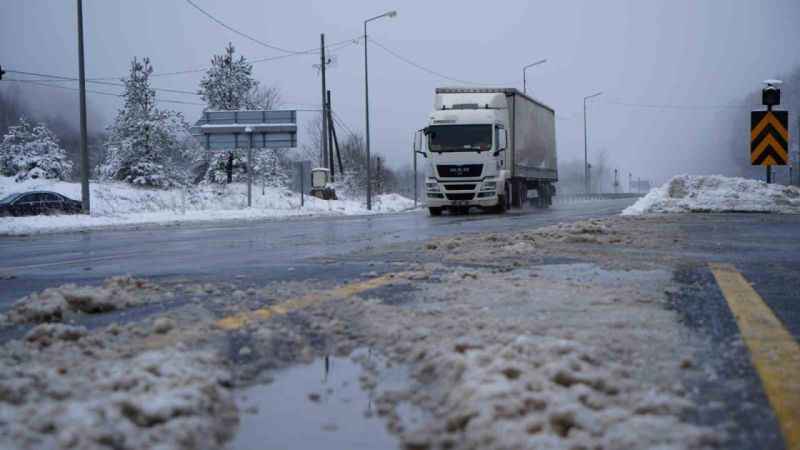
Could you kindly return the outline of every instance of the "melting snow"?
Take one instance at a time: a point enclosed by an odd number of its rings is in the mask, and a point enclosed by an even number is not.
[[[767,183],[760,181],[741,178],[733,178],[721,176],[700,176],[681,175],[672,178],[669,182],[653,190],[621,213],[625,215],[639,215],[651,213],[721,212],[745,212],[800,213],[800,188]]]

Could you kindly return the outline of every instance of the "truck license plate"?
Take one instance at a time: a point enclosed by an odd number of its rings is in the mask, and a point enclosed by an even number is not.
[[[465,200],[454,200],[453,203],[454,206],[465,206],[469,205],[469,201]]]

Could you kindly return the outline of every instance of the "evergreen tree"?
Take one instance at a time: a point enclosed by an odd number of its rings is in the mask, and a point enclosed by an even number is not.
[[[148,57],[139,62],[135,57],[132,61],[129,78],[121,80],[125,83],[124,104],[109,131],[109,137],[106,143],[106,157],[99,170],[102,177],[150,187],[169,187],[182,183],[186,175],[182,166],[187,154],[188,139],[187,127],[181,115],[172,111],[159,110],[155,104],[155,91],[150,86],[149,77],[153,70]]]
[[[42,123],[35,126],[25,119],[21,117],[18,125],[9,127],[0,144],[0,175],[16,177],[17,181],[40,178],[64,180],[69,176],[72,170],[72,163],[67,159],[65,151],[59,144],[57,137]]]
[[[201,81],[199,93],[207,104],[207,110],[235,110],[252,108],[249,101],[252,96],[251,92],[255,90],[259,83],[252,77],[252,65],[242,56],[236,57],[233,45],[229,43],[223,55],[214,55],[210,67]]]

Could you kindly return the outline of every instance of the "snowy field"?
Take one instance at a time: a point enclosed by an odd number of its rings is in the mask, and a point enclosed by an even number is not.
[[[703,176],[680,175],[673,178],[663,185],[650,191],[647,195],[622,212],[623,215],[639,215],[655,213],[720,212],[757,212],[795,214],[800,213],[800,188],[775,184],[769,184],[757,180],[726,177],[717,175]]]
[[[304,206],[300,207],[300,194],[270,187],[263,191],[261,186],[253,185],[253,208],[246,208],[247,198],[246,185],[212,186],[208,185],[162,190],[133,187],[127,184],[111,182],[94,182],[90,184],[92,212],[90,216],[78,215],[64,215],[0,218],[0,235],[14,235],[69,231],[131,225],[160,224],[178,224],[192,222],[231,220],[254,220],[273,219],[302,216],[376,214],[401,212],[413,209],[413,200],[394,194],[377,195],[374,199],[372,211],[368,211],[361,200],[345,200],[328,201],[306,196]],[[36,190],[54,191],[80,201],[80,184],[48,180],[27,180],[20,183],[9,177],[0,177],[0,198],[12,193]]]

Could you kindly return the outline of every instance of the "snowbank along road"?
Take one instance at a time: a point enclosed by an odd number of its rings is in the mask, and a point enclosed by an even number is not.
[[[800,320],[797,305],[800,282],[800,217],[795,215],[693,214],[618,216],[631,200],[576,203],[503,215],[428,217],[420,213],[243,224],[215,224],[0,239],[1,268],[0,446],[14,448],[326,448],[487,449],[554,448],[797,448],[798,379]]]

